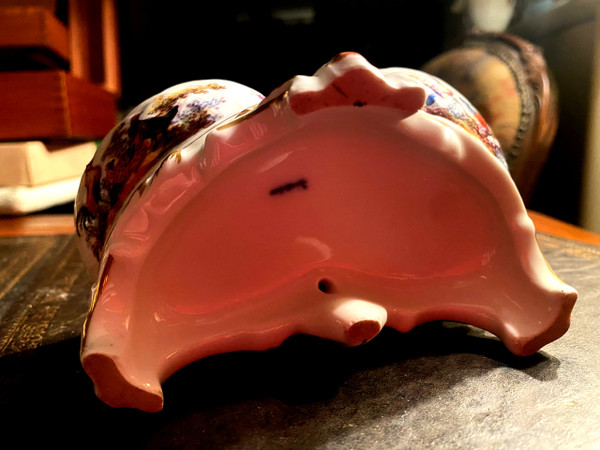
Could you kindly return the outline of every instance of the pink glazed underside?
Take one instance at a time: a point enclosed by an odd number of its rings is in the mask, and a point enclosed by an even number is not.
[[[108,404],[158,412],[163,404],[161,385],[172,373],[191,362],[213,354],[242,350],[264,350],[278,345],[292,334],[305,333],[357,346],[373,338],[385,325],[405,333],[423,321],[454,320],[478,326],[498,336],[514,354],[529,355],[566,332],[577,293],[553,275],[535,243],[535,232],[516,189],[505,168],[481,141],[458,125],[420,110],[427,92],[400,70],[387,78],[356,54],[337,58],[312,77],[298,77],[276,91],[256,109],[214,130],[198,145],[166,160],[143,193],[134,193],[118,219],[105,245],[98,281],[82,347],[83,366],[94,382],[98,396]]]

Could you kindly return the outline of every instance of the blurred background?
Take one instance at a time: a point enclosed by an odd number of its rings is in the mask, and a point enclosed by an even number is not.
[[[598,55],[599,31],[597,24],[599,0],[423,0],[419,1],[347,0],[286,0],[251,2],[236,0],[224,2],[123,0],[114,3],[115,18],[114,35],[118,44],[118,77],[112,87],[117,117],[121,117],[143,100],[174,84],[197,79],[218,78],[236,81],[266,94],[295,74],[310,75],[336,54],[343,51],[358,51],[375,66],[421,68],[436,57],[458,46],[473,32],[510,33],[538,47],[543,55],[558,99],[557,125],[527,201],[528,208],[600,232],[600,174],[597,168],[600,163],[600,141],[596,138],[600,119]],[[68,28],[73,26],[73,1],[49,2],[55,16]],[[102,82],[107,69],[92,63],[87,76],[93,83]],[[103,16],[102,1],[86,2],[89,16]],[[57,62],[58,69],[69,71],[73,62]],[[23,3],[4,0],[4,8]],[[5,66],[4,71],[22,69],[13,63],[13,67]]]

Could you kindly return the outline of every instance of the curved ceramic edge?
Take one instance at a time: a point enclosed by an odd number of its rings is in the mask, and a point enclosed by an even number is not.
[[[235,82],[218,79],[192,81],[175,85],[148,99],[136,107],[116,126],[110,131],[100,144],[92,160],[85,169],[75,201],[75,218],[79,249],[87,269],[92,276],[96,277],[103,247],[114,223],[133,192],[142,189],[163,161],[174,153],[178,154],[190,146],[201,146],[204,136],[222,122],[247,108],[257,105],[264,97],[254,90]]]
[[[577,293],[551,273],[535,241],[535,231],[505,166],[481,141],[459,124],[419,109],[418,103],[427,97],[415,81],[396,74],[392,83],[357,54],[337,59],[320,70],[314,78],[298,77],[275,91],[255,109],[213,129],[204,142],[178,158],[166,158],[149,186],[138,196],[133,196],[116,223],[102,257],[94,304],[88,317],[81,353],[84,368],[93,380],[99,397],[108,404],[156,411],[162,408],[161,384],[176,370],[198,359],[219,353],[243,350],[263,350],[275,347],[292,334],[307,333],[353,346],[370,340],[386,325],[405,333],[422,322],[445,319],[469,323],[495,333],[515,355],[529,355],[566,332]],[[321,199],[318,195],[310,201],[301,196],[314,184],[327,179],[335,188],[341,186],[363,201],[370,197],[319,166],[320,160],[347,164],[359,181],[361,166],[396,187],[395,158],[405,153],[409,156],[399,167],[411,169],[411,159],[450,181],[459,181],[463,190],[452,200],[475,211],[451,226],[471,233],[480,240],[464,261],[451,261],[463,251],[456,245],[440,251],[438,272],[426,274],[427,264],[438,264],[414,252],[415,272],[406,261],[401,271],[382,273],[391,259],[373,257],[373,265],[335,259],[338,248],[316,235],[297,236],[295,253],[310,252],[322,259],[288,272],[280,267],[271,267],[274,273],[283,273],[260,285],[261,273],[240,266],[241,276],[248,269],[248,284],[259,283],[242,298],[219,294],[219,281],[237,283],[236,279],[218,274],[218,253],[197,243],[215,229],[230,236],[218,245],[238,245],[249,252],[283,242],[287,229],[275,233],[260,226],[261,211],[272,211],[274,200],[294,198],[293,206],[280,205],[293,225],[296,210],[305,211]],[[403,222],[400,232],[427,248],[421,229],[448,233],[431,217],[415,228]],[[222,196],[241,208],[256,207],[256,214],[237,221],[222,211],[230,204],[219,200]],[[422,203],[402,203],[406,197],[427,195],[428,183],[408,193],[384,197],[416,208]],[[252,190],[227,190],[225,180],[262,186],[256,201]],[[369,240],[352,242],[363,259],[372,258]],[[208,262],[177,257],[206,248]],[[432,204],[436,214],[455,219],[457,211],[444,211],[440,202]],[[191,287],[207,295],[187,300]],[[388,242],[392,253],[403,249],[394,242]],[[378,144],[372,148],[360,141],[364,137]],[[351,230],[372,226],[367,219]],[[404,175],[418,181],[419,170]],[[377,214],[386,214],[391,208],[375,208]],[[347,150],[347,159],[334,159]],[[444,191],[431,187],[432,196]],[[285,259],[271,262],[285,267]],[[305,170],[310,170],[311,177],[301,178]],[[242,234],[240,243],[231,229]],[[367,149],[382,160],[363,153]],[[456,298],[448,299],[449,288]],[[384,244],[377,251],[386,254]],[[248,172],[252,184],[245,183]],[[401,214],[389,218],[402,220]]]

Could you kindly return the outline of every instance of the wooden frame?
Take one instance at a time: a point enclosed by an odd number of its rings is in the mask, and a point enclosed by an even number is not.
[[[115,0],[68,0],[68,27],[54,15],[55,2],[29,0],[20,2],[8,2],[0,4],[0,48],[7,50],[29,52],[37,58],[41,48],[55,58],[45,58],[48,68],[60,68],[60,60],[69,65],[69,73],[77,78],[94,83],[117,97],[121,95],[121,83],[118,17]]]
[[[115,0],[69,0],[69,38],[71,61],[71,72],[73,76],[84,79],[103,86],[107,91],[119,96],[121,92],[120,61],[118,22]],[[94,55],[102,55],[102,58],[98,58]]]

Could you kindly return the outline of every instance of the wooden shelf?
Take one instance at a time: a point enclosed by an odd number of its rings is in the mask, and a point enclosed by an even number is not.
[[[116,124],[117,112],[116,101],[120,94],[120,70],[116,0],[68,0],[68,26],[55,16],[56,2],[51,0],[26,0],[21,2],[9,1],[0,4],[0,90],[3,96],[0,106],[0,140],[6,141],[23,140],[54,140],[58,139],[91,140],[102,138]]]
[[[120,54],[116,0],[69,0],[69,29],[71,60],[70,72],[76,77],[90,81],[100,85],[106,90],[119,97],[121,92]]]
[[[47,8],[32,6],[30,7],[6,7],[0,8],[0,49],[11,56],[17,57],[22,61],[30,59],[37,63],[41,63],[53,67],[67,65],[70,58],[69,37],[66,26]],[[38,61],[43,57],[45,61]]]
[[[0,90],[3,94],[3,99],[0,103],[0,140],[69,139],[97,139],[103,137],[116,123],[116,101],[115,96],[99,86],[85,80],[79,79],[64,71],[55,70],[29,71],[0,73]]]
[[[0,70],[27,70],[43,68],[61,68],[67,70],[71,75],[98,85],[119,98],[121,91],[120,56],[117,9],[115,0],[68,0],[68,27],[56,17],[53,11],[54,2],[44,2],[25,0],[15,6],[15,2],[0,3]]]

